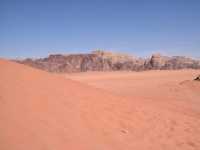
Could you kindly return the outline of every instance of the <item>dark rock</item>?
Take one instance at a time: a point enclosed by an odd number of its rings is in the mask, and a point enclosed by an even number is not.
[[[193,80],[200,81],[200,75],[198,76]]]

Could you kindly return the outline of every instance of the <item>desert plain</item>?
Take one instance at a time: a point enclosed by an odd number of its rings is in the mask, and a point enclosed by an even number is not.
[[[194,70],[190,69],[182,70],[156,70],[136,72],[119,71],[107,72],[88,72],[82,73],[60,74],[49,73],[7,60],[1,59],[0,62],[0,150],[134,150],[200,150],[200,82],[192,80],[200,73],[200,70]]]

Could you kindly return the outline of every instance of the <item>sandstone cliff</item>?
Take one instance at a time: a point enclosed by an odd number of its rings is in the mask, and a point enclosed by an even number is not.
[[[186,69],[184,68],[200,69],[200,60],[195,60],[190,58],[178,56],[171,57],[163,56],[160,54],[153,54],[151,58],[138,58],[125,54],[121,54],[103,51],[98,50],[88,54],[76,54],[64,55],[58,54],[50,55],[46,58],[34,59],[30,59],[30,58],[22,60],[17,60],[18,63],[26,64],[27,65],[44,70],[51,72],[63,73],[68,72],[74,72],[97,71],[115,71],[122,70],[133,71],[137,71],[155,69]]]

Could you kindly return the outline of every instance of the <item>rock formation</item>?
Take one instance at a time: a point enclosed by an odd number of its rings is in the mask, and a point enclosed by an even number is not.
[[[163,56],[160,54],[153,54],[151,58],[138,58],[125,54],[114,53],[105,51],[98,50],[88,54],[75,54],[63,55],[59,54],[49,55],[50,56],[46,58],[34,59],[30,59],[30,58],[22,60],[16,60],[16,62],[28,65],[37,68],[47,71],[52,72],[62,73],[69,72],[75,72],[96,71],[117,71],[121,70],[134,71],[138,71],[156,69],[186,69],[184,68],[200,69],[200,60],[195,60],[190,58],[178,56],[171,57]]]
[[[199,75],[193,80],[200,81],[200,75]]]
[[[161,69],[165,66],[166,62],[170,59],[167,57],[163,56],[160,54],[153,54],[149,62],[150,67],[154,69]]]

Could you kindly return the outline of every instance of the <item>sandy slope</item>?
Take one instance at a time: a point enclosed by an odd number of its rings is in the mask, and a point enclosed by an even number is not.
[[[199,83],[195,82],[187,81],[189,75],[193,75],[198,72],[189,71],[185,73],[184,80],[180,79],[181,83],[175,86],[175,90],[179,91],[177,96],[169,94],[171,86],[174,88],[174,82],[166,76],[166,82],[161,80],[152,85],[148,81],[145,74],[142,76],[129,73],[112,74],[83,74],[70,76],[70,78],[84,82],[82,83],[68,79],[60,75],[55,75],[40,71],[29,67],[4,60],[0,60],[0,150],[64,150],[68,149],[73,150],[128,150],[137,149],[144,150],[179,149],[181,150],[200,149],[200,123],[199,92],[200,88]],[[140,82],[135,79],[141,78]],[[166,95],[163,90],[167,90]],[[144,88],[145,92],[140,91]],[[180,82],[178,78],[176,83]],[[85,83],[90,84],[88,87]],[[181,95],[182,90],[184,94]]]
[[[170,70],[157,71],[153,71],[135,72],[104,72],[106,73],[100,72],[101,73],[96,72],[80,73],[76,74],[66,75],[66,77],[75,80],[88,84],[97,88],[103,89],[117,95],[131,99],[137,100],[138,98],[142,103],[145,99],[146,102],[154,103],[153,105],[159,103],[160,106],[161,102],[166,108],[166,104],[172,104],[177,106],[176,104],[180,105],[181,103],[185,103],[180,107],[192,107],[192,111],[196,110],[196,111],[200,112],[199,105],[200,107],[200,83],[196,81],[192,81],[199,73],[200,75],[200,70],[182,70],[168,71]]]
[[[108,72],[102,73],[96,72],[80,73],[76,74],[66,75],[66,77],[75,80],[85,83],[97,88],[106,90],[113,94],[117,95],[126,99],[130,105],[135,105],[133,106],[141,105],[139,109],[143,111],[144,113],[142,117],[144,117],[141,122],[146,121],[145,119],[149,117],[151,120],[146,122],[152,132],[146,132],[144,128],[140,126],[138,130],[145,135],[144,139],[152,140],[154,139],[150,145],[154,148],[158,146],[160,150],[161,149],[200,149],[200,128],[199,124],[200,114],[200,82],[192,81],[199,73],[200,75],[200,70],[186,70],[170,71],[164,70],[166,71],[157,71],[135,72]],[[153,110],[147,110],[149,106]],[[132,121],[130,124],[134,124]],[[166,145],[163,147],[160,145]]]

